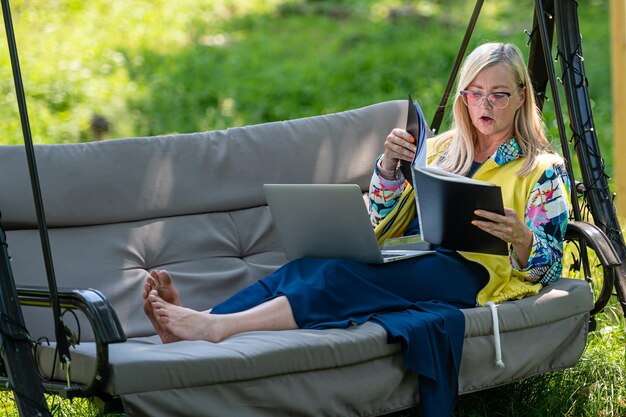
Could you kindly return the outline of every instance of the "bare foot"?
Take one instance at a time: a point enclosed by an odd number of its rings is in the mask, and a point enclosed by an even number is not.
[[[220,342],[223,338],[219,318],[205,312],[200,312],[180,306],[169,303],[161,298],[156,290],[152,290],[147,298],[151,301],[154,314],[162,330],[178,340],[204,340],[212,342]],[[169,343],[164,340],[163,343]]]
[[[168,271],[160,271],[152,270],[149,277],[148,277],[144,286],[144,291],[143,298],[147,300],[150,291],[154,289],[157,290],[159,297],[170,304],[181,305],[180,300],[180,295],[178,290],[174,285]]]
[[[144,285],[144,290],[143,294],[144,304],[143,306],[144,312],[150,320],[152,324],[163,343],[169,343],[181,340],[163,329],[154,313],[152,305],[148,297],[151,291],[155,291],[161,299],[173,305],[180,306],[180,295],[178,290],[174,285],[169,274],[165,271],[151,271]]]

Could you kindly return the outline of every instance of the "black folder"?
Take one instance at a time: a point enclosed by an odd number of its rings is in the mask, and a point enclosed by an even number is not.
[[[423,239],[431,244],[454,250],[502,255],[508,255],[508,246],[506,242],[486,232],[471,224],[471,220],[482,219],[474,214],[475,210],[480,209],[504,215],[504,210],[501,189],[497,185],[446,172],[435,168],[426,167],[412,170],[415,187],[415,193],[419,211],[421,232]]]
[[[408,106],[406,127],[406,131],[414,137],[416,141],[415,144],[417,148],[416,156],[412,162],[402,160],[400,164],[400,170],[404,176],[405,179],[413,186],[411,168],[414,164],[415,159],[419,159],[420,154],[426,154],[427,123],[419,105],[414,102],[410,94],[408,95]]]

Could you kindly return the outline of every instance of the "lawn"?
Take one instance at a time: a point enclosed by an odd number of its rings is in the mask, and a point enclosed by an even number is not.
[[[430,120],[439,101],[474,4],[465,0],[214,0],[137,0],[110,2],[99,0],[16,0],[11,3],[33,134],[36,143],[62,143],[209,130],[317,115],[355,108],[386,100],[404,99],[410,91]],[[615,301],[598,317],[598,330],[590,334],[588,346],[577,368],[533,378],[512,385],[461,397],[456,416],[617,416],[626,414],[626,380],[624,376],[624,321]],[[613,165],[611,121],[608,0],[588,0],[579,3],[585,62],[596,128],[609,175]],[[486,0],[471,46],[493,39],[516,43],[527,54],[527,30],[531,29],[533,0]],[[4,32],[0,40],[0,144],[21,144],[22,139]],[[56,415],[100,416],[92,405],[83,401],[69,402],[50,397]],[[558,142],[554,111],[546,104],[545,119],[556,146]],[[9,394],[0,396],[4,416],[17,415]],[[406,417],[418,414],[409,410],[398,415]]]

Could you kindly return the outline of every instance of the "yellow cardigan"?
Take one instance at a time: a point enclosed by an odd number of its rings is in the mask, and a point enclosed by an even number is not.
[[[479,180],[487,181],[501,186],[504,206],[515,209],[523,222],[528,198],[531,191],[547,168],[554,163],[554,158],[551,154],[540,158],[536,168],[528,175],[522,178],[516,174],[524,164],[525,157],[521,157],[499,166],[492,158],[488,159],[476,172],[472,177]],[[489,280],[487,284],[477,295],[477,304],[482,306],[489,301],[497,303],[513,299],[518,299],[537,294],[543,285],[527,281],[528,272],[515,270],[511,265],[508,256],[503,256],[479,253],[459,252],[466,259],[479,263],[485,267],[489,274]],[[380,245],[387,238],[401,236],[412,219],[415,212],[415,204],[412,187],[408,183],[398,203],[394,208],[380,223],[375,229]],[[429,152],[433,147],[429,146],[428,165],[440,155]]]

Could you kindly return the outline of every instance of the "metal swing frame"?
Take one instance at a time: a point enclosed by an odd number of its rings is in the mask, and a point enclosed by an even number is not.
[[[547,97],[547,86],[549,81],[551,95],[554,105],[562,153],[572,185],[571,195],[573,220],[569,222],[565,240],[578,242],[584,279],[593,287],[597,287],[595,304],[591,314],[590,330],[595,328],[595,314],[601,312],[608,303],[615,290],[622,312],[626,314],[626,247],[617,216],[602,158],[593,119],[588,91],[588,81],[585,75],[582,42],[578,20],[578,0],[536,0],[533,19],[533,29],[528,34],[530,51],[528,61],[528,67],[533,83],[538,107],[542,110]],[[457,75],[483,4],[485,0],[477,0],[453,68],[440,103],[431,124],[434,131],[438,131]],[[601,283],[594,283],[587,251],[588,247],[594,250],[603,269],[603,279]],[[559,84],[563,84],[572,135],[568,140],[559,92]],[[574,146],[583,181],[577,182],[572,169],[572,158],[569,148],[570,139]],[[580,205],[587,205],[595,224],[584,221]],[[562,75],[557,78],[554,66],[555,59],[560,60]],[[557,32],[556,56],[552,53],[555,25]]]
[[[8,0],[1,0],[20,115],[48,280],[48,288],[17,288],[12,273],[6,236],[0,223],[0,334],[2,361],[0,365],[0,381],[2,388],[13,391],[20,416],[51,416],[43,393],[51,393],[67,398],[79,397],[100,398],[107,404],[115,404],[115,399],[108,398],[102,389],[107,380],[108,344],[125,342],[125,335],[114,311],[104,296],[96,290],[58,290],[55,278],[23,86]],[[533,79],[538,106],[543,109],[548,82],[554,105],[563,154],[573,184],[578,184],[572,189],[573,220],[569,224],[565,239],[579,242],[581,261],[585,278],[592,286],[598,285],[590,329],[595,327],[593,317],[604,308],[615,291],[622,310],[626,315],[626,248],[617,217],[594,126],[584,68],[581,40],[578,22],[578,2],[574,0],[536,0],[532,31],[528,33],[530,49],[528,66]],[[62,320],[61,309],[79,309],[87,316],[95,334],[98,363],[95,377],[90,386],[42,381],[35,362],[30,341],[21,310],[21,305],[49,307],[53,310],[59,360],[65,366],[70,367],[68,334]],[[435,132],[440,127],[452,89],[484,1],[477,1],[443,95],[431,125]],[[602,283],[593,283],[586,247],[595,250],[603,270]],[[561,79],[564,88],[572,136],[568,140],[559,95],[558,84]],[[569,151],[569,140],[574,145],[582,176],[581,183],[576,183],[571,167],[572,156]],[[596,225],[583,221],[580,199],[587,205]],[[562,74],[558,81],[553,64],[555,57],[560,61]],[[557,33],[556,57],[551,54],[555,28]]]

